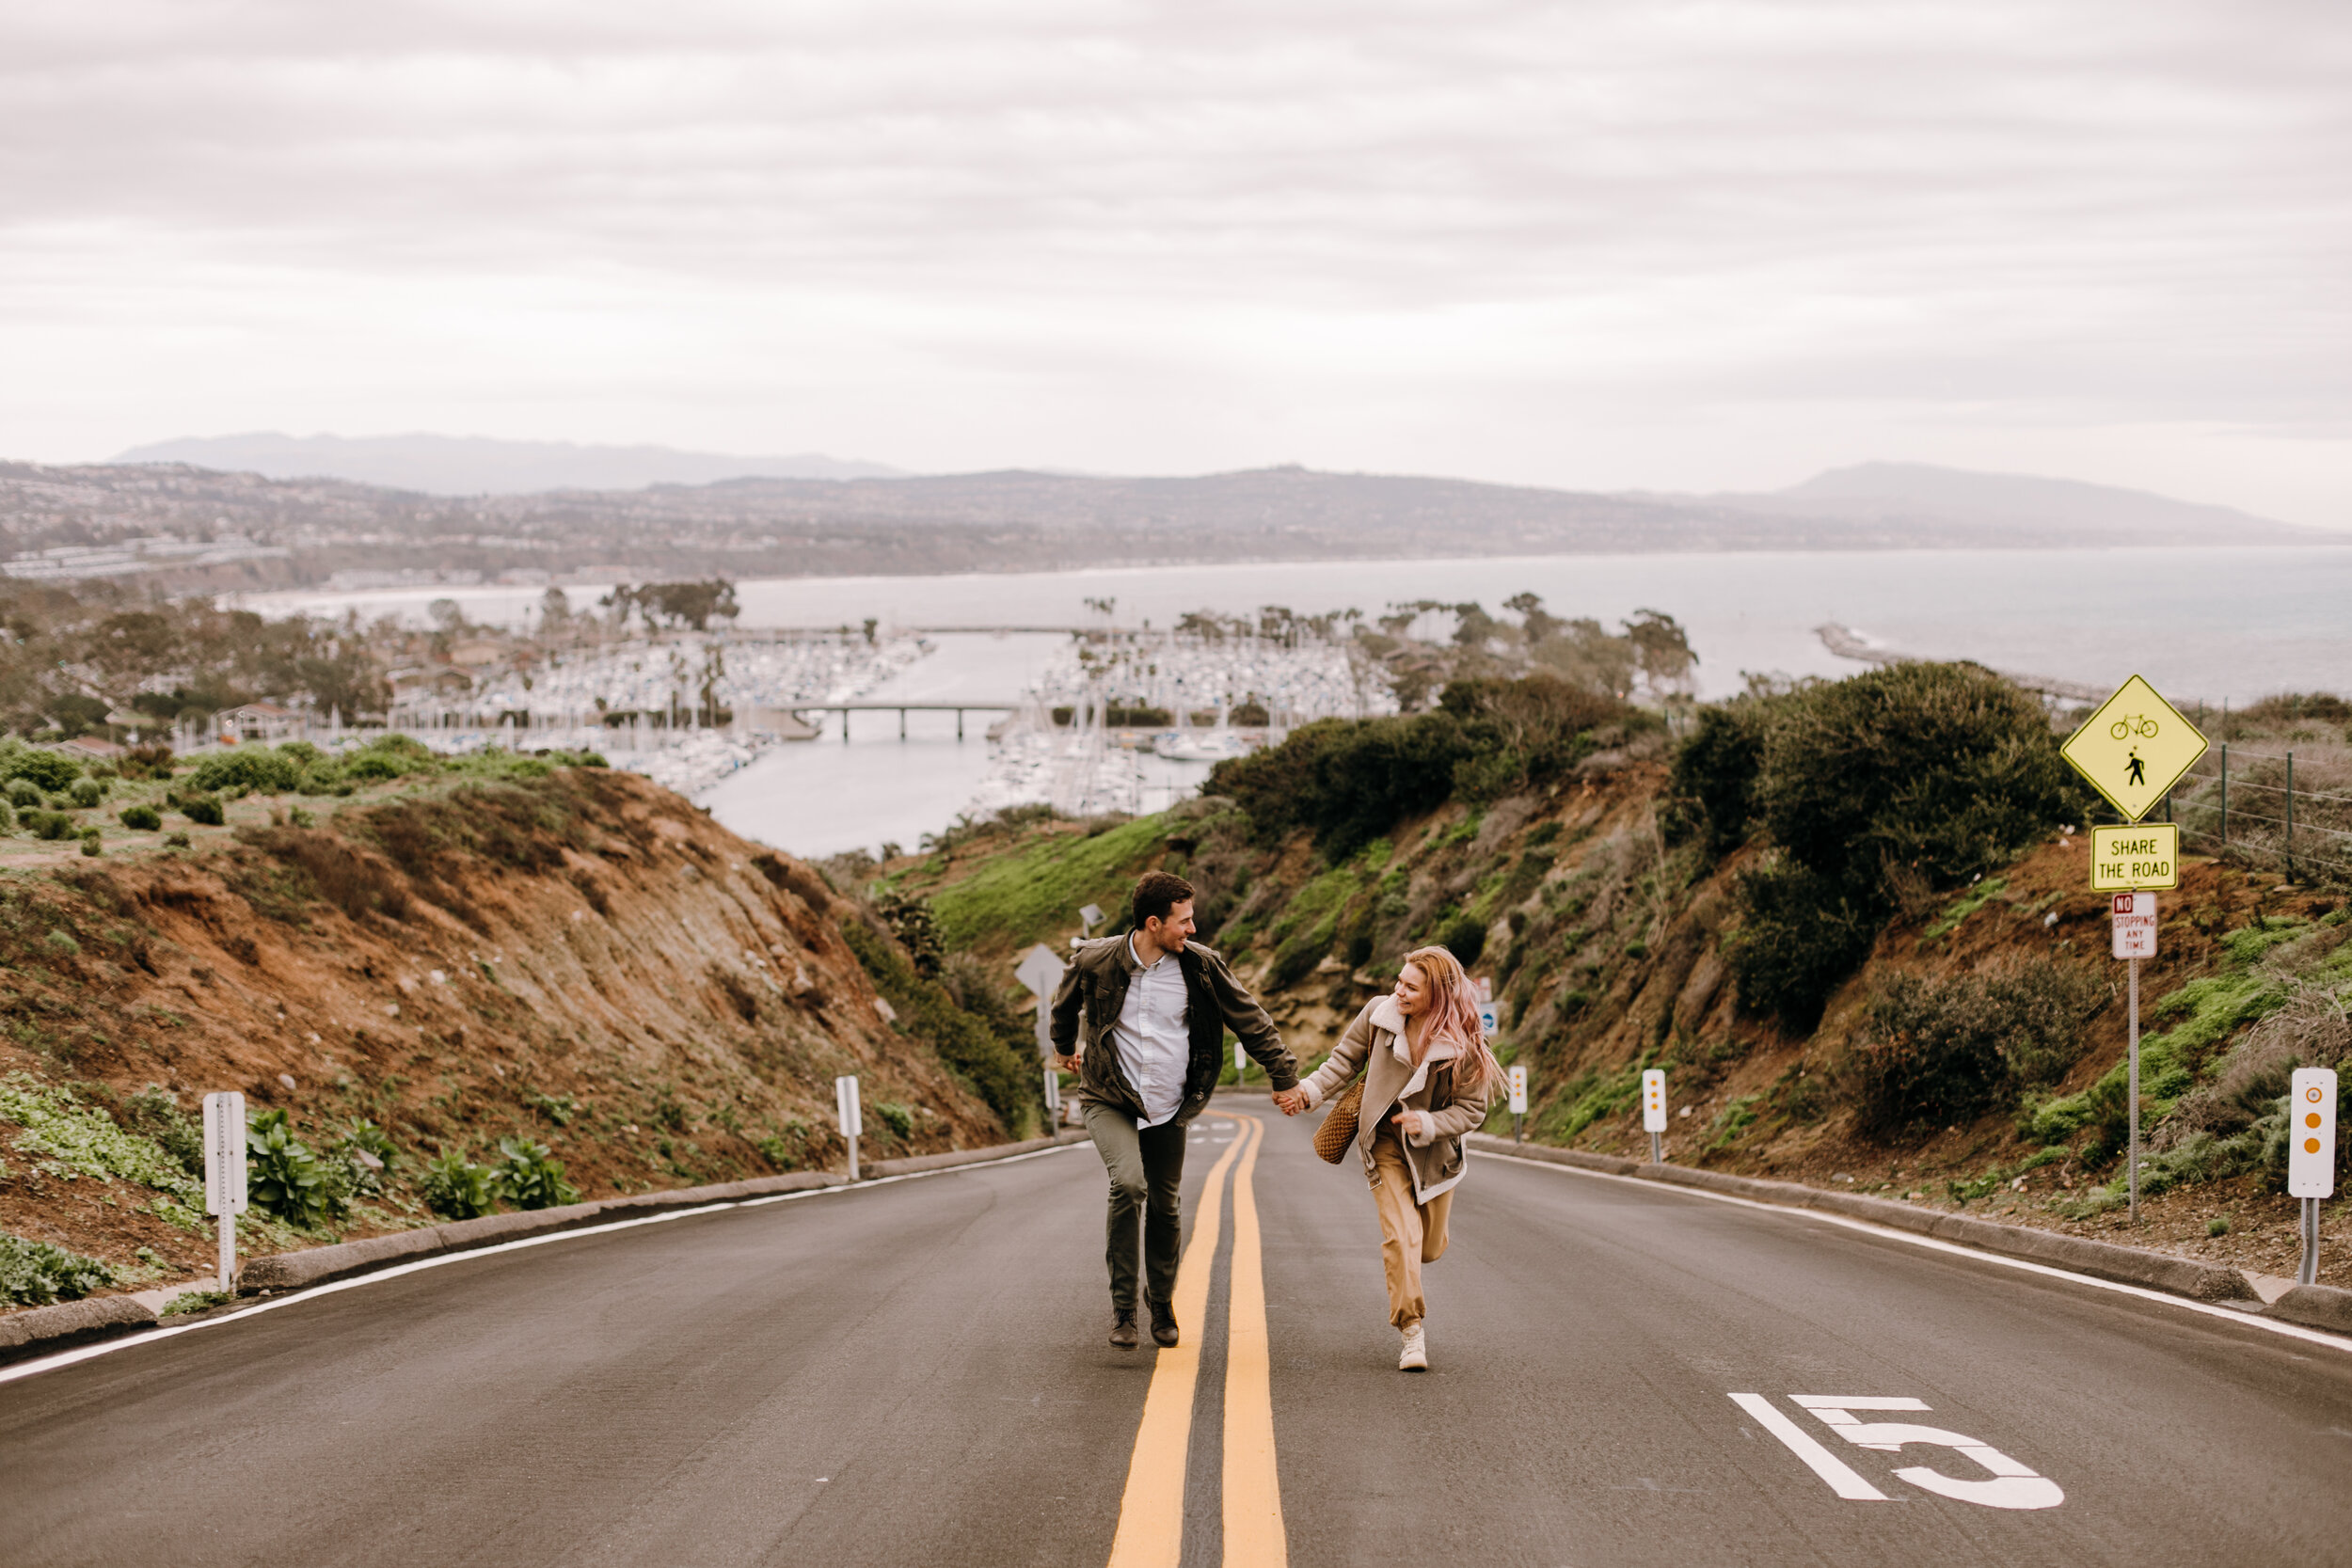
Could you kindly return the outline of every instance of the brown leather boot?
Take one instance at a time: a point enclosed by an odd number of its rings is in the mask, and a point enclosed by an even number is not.
[[[1163,1348],[1175,1348],[1180,1342],[1179,1328],[1172,1310],[1172,1305],[1146,1297],[1150,1312],[1152,1338],[1157,1345]]]
[[[1132,1309],[1122,1310],[1115,1309],[1108,1340],[1113,1347],[1125,1351],[1131,1351],[1138,1347],[1139,1339],[1136,1316]]]

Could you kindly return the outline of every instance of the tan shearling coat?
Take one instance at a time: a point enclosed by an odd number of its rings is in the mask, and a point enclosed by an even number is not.
[[[1437,1042],[1419,1069],[1411,1064],[1404,1017],[1391,994],[1368,1003],[1343,1035],[1325,1064],[1305,1081],[1310,1110],[1337,1096],[1361,1069],[1367,1073],[1356,1143],[1369,1182],[1378,1185],[1371,1148],[1377,1131],[1398,1109],[1418,1113],[1400,1132],[1418,1202],[1424,1203],[1459,1183],[1465,1169],[1464,1135],[1484,1124],[1490,1092],[1486,1085],[1439,1101],[1436,1096],[1454,1075],[1438,1070],[1454,1053],[1447,1042]]]

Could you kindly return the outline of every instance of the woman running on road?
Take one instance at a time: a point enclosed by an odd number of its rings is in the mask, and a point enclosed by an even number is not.
[[[1408,953],[1392,993],[1371,1001],[1347,1029],[1323,1067],[1296,1087],[1274,1096],[1285,1115],[1298,1115],[1334,1097],[1361,1069],[1367,1075],[1355,1144],[1371,1185],[1382,1230],[1382,1254],[1391,1323],[1402,1334],[1400,1370],[1427,1370],[1422,1269],[1446,1251],[1451,1197],[1464,1172],[1463,1135],[1482,1125],[1502,1071],[1483,1037],[1475,994],[1460,964],[1449,950],[1432,946]]]

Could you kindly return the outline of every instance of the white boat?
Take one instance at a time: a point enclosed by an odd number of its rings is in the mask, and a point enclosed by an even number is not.
[[[1204,731],[1180,731],[1165,733],[1156,738],[1153,749],[1157,755],[1176,760],[1216,761],[1240,757],[1256,749],[1257,743],[1244,737],[1241,733],[1226,728]]]

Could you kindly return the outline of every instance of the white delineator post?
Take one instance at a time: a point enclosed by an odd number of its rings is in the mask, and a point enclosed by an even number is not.
[[[835,1080],[837,1112],[840,1129],[848,1147],[849,1180],[854,1182],[860,1179],[858,1140],[862,1133],[862,1109],[859,1092],[859,1080],[853,1075],[842,1075]]]
[[[1650,1137],[1653,1164],[1662,1164],[1662,1135],[1667,1126],[1665,1075],[1662,1069],[1645,1069],[1642,1077],[1643,1117],[1645,1129]]]
[[[2138,975],[2140,958],[2155,957],[2157,925],[2156,894],[2146,891],[2114,894],[2111,906],[2113,957],[2127,961],[2128,1095],[2128,1128],[2127,1181],[2130,1220],[2137,1221],[2139,1139],[2139,1059]]]
[[[2288,1194],[2300,1199],[2302,1253],[2296,1280],[2301,1284],[2316,1285],[2319,1234],[2318,1203],[2333,1195],[2338,1110],[2338,1075],[2332,1069],[2302,1068],[2292,1072],[2289,1101]]]
[[[1509,1081],[1509,1108],[1514,1119],[1514,1143],[1523,1143],[1523,1119],[1528,1108],[1528,1069],[1524,1064],[1515,1064],[1508,1069]]]
[[[217,1217],[219,1290],[224,1293],[234,1293],[236,1217],[247,1208],[246,1120],[244,1096],[237,1091],[206,1094],[203,1102],[206,1212]]]

